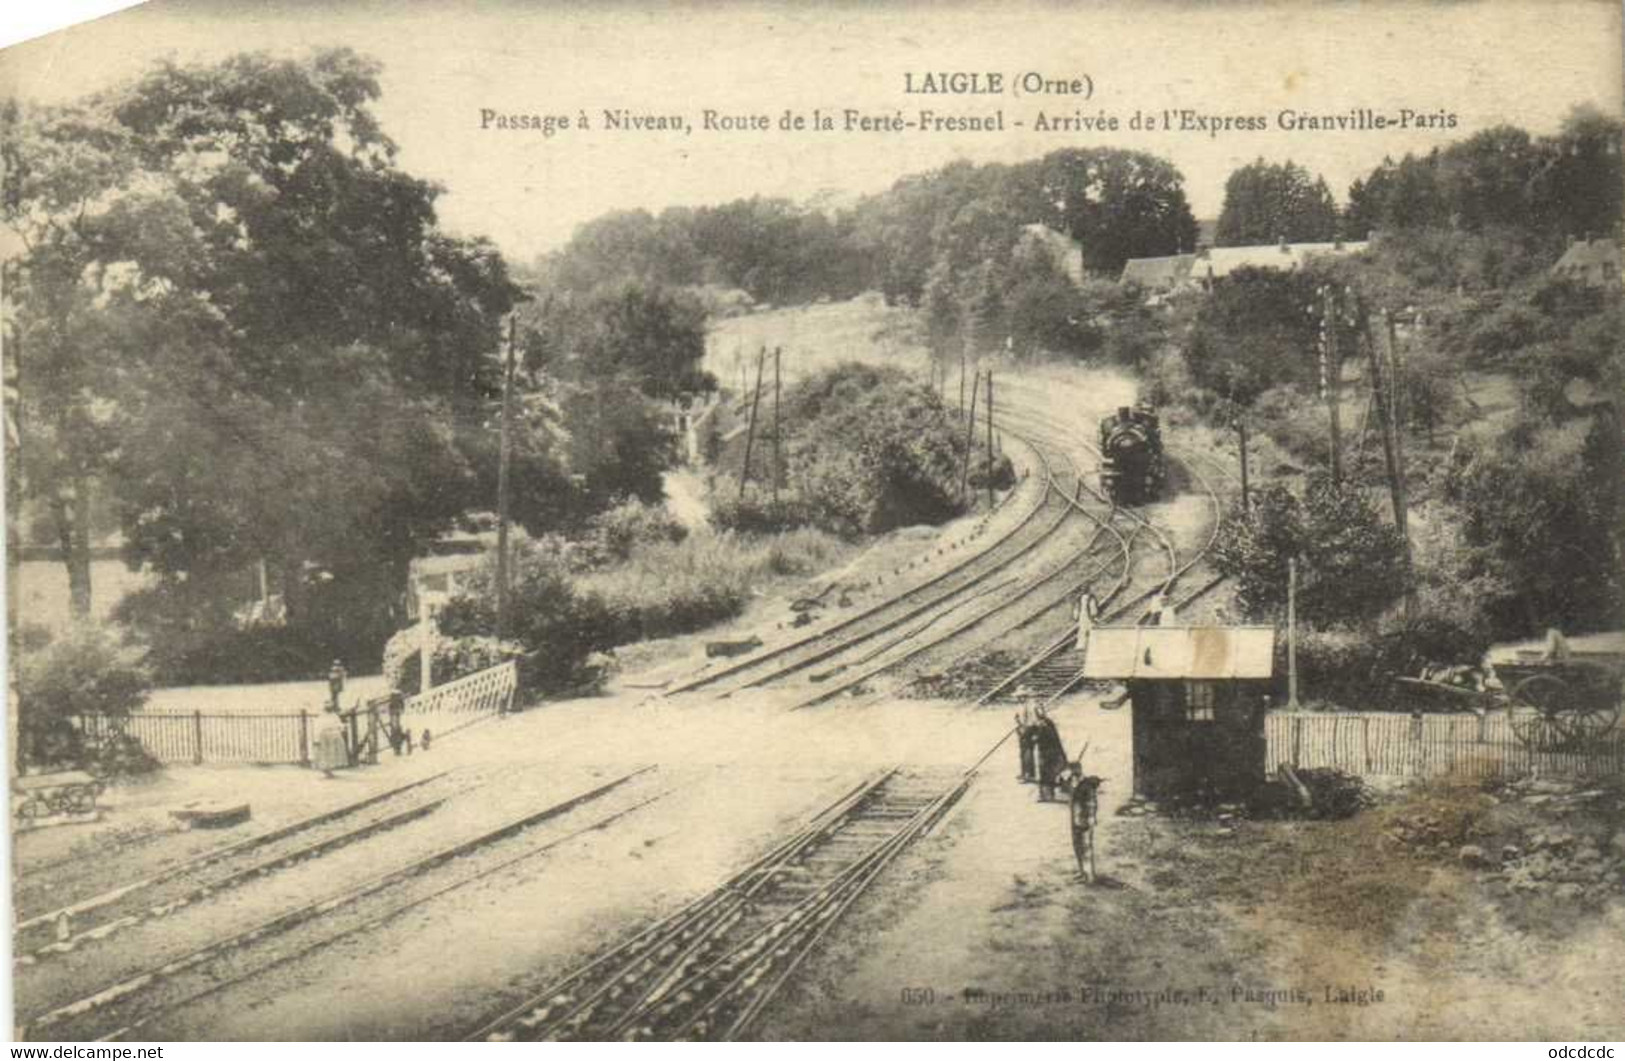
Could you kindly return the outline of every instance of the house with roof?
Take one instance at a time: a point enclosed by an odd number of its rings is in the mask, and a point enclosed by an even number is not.
[[[1617,286],[1625,281],[1625,259],[1618,241],[1610,239],[1593,239],[1588,236],[1584,240],[1571,237],[1564,253],[1550,271],[1554,274],[1593,287]]]
[[[1193,253],[1167,256],[1129,259],[1125,264],[1120,280],[1124,283],[1134,283],[1157,296],[1190,286],[1192,267],[1197,257]]]
[[[1134,282],[1147,289],[1155,297],[1177,290],[1191,288],[1210,288],[1213,283],[1244,267],[1296,270],[1314,258],[1360,253],[1371,245],[1370,240],[1290,243],[1284,240],[1275,244],[1228,247],[1203,247],[1193,254],[1131,259],[1126,262],[1121,277],[1122,282]]]
[[[1090,633],[1082,676],[1088,679],[1124,682],[1132,712],[1133,789],[1135,794],[1150,799],[1184,798],[1225,800],[1244,798],[1264,782],[1267,769],[1265,725],[1274,675],[1275,629],[1268,626],[1137,626],[1129,627],[1095,627]]]

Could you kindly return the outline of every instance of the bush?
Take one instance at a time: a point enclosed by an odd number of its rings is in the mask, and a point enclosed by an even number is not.
[[[508,636],[521,647],[520,680],[526,689],[544,692],[577,686],[585,680],[584,670],[591,655],[615,645],[616,624],[605,603],[593,594],[580,592],[571,576],[569,551],[552,540],[537,541],[518,534],[511,544],[511,625]],[[493,637],[496,629],[495,568],[494,555],[472,573],[463,591],[449,601],[438,616],[439,630],[446,638]]]
[[[592,567],[628,559],[636,547],[642,544],[680,542],[688,535],[688,529],[662,505],[648,504],[636,498],[627,498],[588,520],[586,536],[580,547]]]
[[[14,666],[19,709],[19,725],[24,759],[42,766],[84,762],[84,750],[71,721],[78,716],[95,714],[121,721],[143,705],[152,686],[152,677],[139,648],[129,645],[107,628],[84,624],[69,629],[44,646],[21,654]]]
[[[343,658],[352,672],[364,673],[378,662],[379,646],[389,634],[390,624],[370,608],[357,610],[338,604],[317,590],[308,601],[307,620],[283,625],[242,626],[234,612],[235,595],[218,586],[202,586],[178,580],[166,580],[128,595],[113,610],[114,621],[129,627],[145,647],[155,682],[161,685],[226,684],[312,679],[325,674],[333,658]]]
[[[431,654],[431,680],[437,686],[510,660],[523,658],[525,648],[516,642],[478,635],[447,637],[437,633],[433,636]],[[423,635],[417,626],[398,631],[385,645],[382,673],[389,688],[410,696],[421,692],[421,650]]]
[[[777,502],[763,490],[748,488],[742,497],[737,490],[722,488],[713,490],[709,507],[709,521],[718,531],[730,531],[745,534],[773,534],[813,525],[816,521],[813,506],[798,494],[784,492]]]
[[[777,535],[752,536],[727,533],[694,536],[681,543],[645,546],[636,551],[627,564],[581,579],[580,589],[600,601],[613,620],[616,643],[689,632],[739,615],[759,585],[771,577],[806,574],[826,568],[836,556],[837,546],[831,536],[810,528]]]

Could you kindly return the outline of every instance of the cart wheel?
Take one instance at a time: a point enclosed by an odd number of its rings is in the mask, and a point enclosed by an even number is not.
[[[1591,743],[1603,737],[1613,729],[1619,720],[1619,706],[1608,707],[1579,707],[1555,717],[1554,722],[1577,744]]]
[[[1557,677],[1546,674],[1537,674],[1526,678],[1514,687],[1511,694],[1515,706],[1526,706],[1549,718],[1554,717],[1573,706],[1575,696],[1569,685]]]

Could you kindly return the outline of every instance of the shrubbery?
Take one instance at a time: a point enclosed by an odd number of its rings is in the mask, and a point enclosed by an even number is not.
[[[735,617],[743,610],[756,590],[772,576],[806,574],[827,567],[836,555],[836,543],[829,535],[809,528],[776,535],[751,536],[726,533],[694,536],[680,543],[642,545],[624,565],[579,579],[578,589],[601,602],[610,617],[615,644],[683,633]]]
[[[436,631],[431,640],[431,680],[436,686],[514,659],[521,659],[525,653],[524,647],[516,642],[479,635],[448,637]],[[383,656],[383,675],[389,687],[411,696],[421,691],[421,651],[423,635],[419,627],[410,627],[395,634],[386,644]]]
[[[775,504],[759,491],[739,497],[724,487],[715,491],[713,523],[718,528],[761,532],[810,525],[843,537],[883,533],[899,526],[940,523],[965,511],[966,499],[961,492],[967,441],[964,421],[945,407],[936,392],[898,371],[849,362],[817,374],[796,385],[786,396],[785,421],[791,428],[786,444],[787,481],[796,485]],[[997,454],[990,473],[981,434],[970,441],[970,491],[984,490],[990,474],[999,489],[1014,482],[1014,468],[1005,456]]]
[[[77,716],[96,714],[120,721],[143,705],[152,686],[152,675],[139,648],[128,644],[108,629],[87,624],[73,627],[46,643],[20,653],[13,665],[19,708],[19,723],[24,759],[35,764],[85,764],[85,751],[72,721]]]

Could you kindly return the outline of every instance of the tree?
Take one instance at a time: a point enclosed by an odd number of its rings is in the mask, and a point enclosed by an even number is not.
[[[1320,242],[1332,240],[1338,232],[1338,212],[1324,178],[1311,175],[1308,170],[1289,161],[1275,164],[1259,159],[1234,171],[1226,181],[1225,198],[1214,238],[1218,246],[1234,246],[1268,244],[1280,240],[1295,242]]]
[[[1489,447],[1464,449],[1447,482],[1447,495],[1461,511],[1464,537],[1470,551],[1469,574],[1495,575],[1511,590],[1494,613],[1497,632],[1503,636],[1528,635],[1552,626],[1573,630],[1616,627],[1622,621],[1620,572],[1625,555],[1625,462],[1617,421],[1611,416],[1578,418],[1555,427],[1524,421]]]
[[[1312,475],[1301,498],[1276,484],[1258,492],[1250,511],[1232,513],[1215,543],[1213,555],[1219,570],[1237,579],[1238,599],[1251,618],[1272,618],[1286,602],[1289,560],[1297,560],[1299,569],[1298,613],[1307,622],[1322,627],[1356,624],[1375,618],[1404,591],[1404,546],[1395,528],[1380,522],[1376,510],[1353,485],[1333,483],[1328,476]]]
[[[1184,192],[1182,174],[1170,162],[1148,153],[1106,148],[1059,150],[1032,164],[1031,206],[1040,220],[1076,239],[1082,246],[1086,268],[1115,277],[1128,258],[1167,255],[1194,248],[1198,228]]]
[[[1313,278],[1305,274],[1249,267],[1238,269],[1218,283],[1201,308],[1186,343],[1185,358],[1195,382],[1240,407],[1250,406],[1263,391],[1282,383],[1308,384],[1315,379],[1320,305]]]
[[[211,65],[165,65],[76,109],[14,115],[28,130],[5,139],[29,179],[8,185],[7,220],[43,232],[22,262],[12,312],[26,355],[18,383],[24,399],[23,449],[57,455],[61,471],[41,460],[29,475],[63,484],[98,475],[118,499],[131,563],[148,563],[194,595],[221,593],[235,573],[263,558],[276,577],[293,623],[307,620],[307,592],[322,588],[320,619],[356,631],[359,608],[381,621],[412,554],[479,497],[499,376],[498,324],[518,293],[490,244],[449,238],[434,228],[435,188],[400,171],[370,108],[378,94],[377,66],[343,49],[297,61],[245,54]]]

